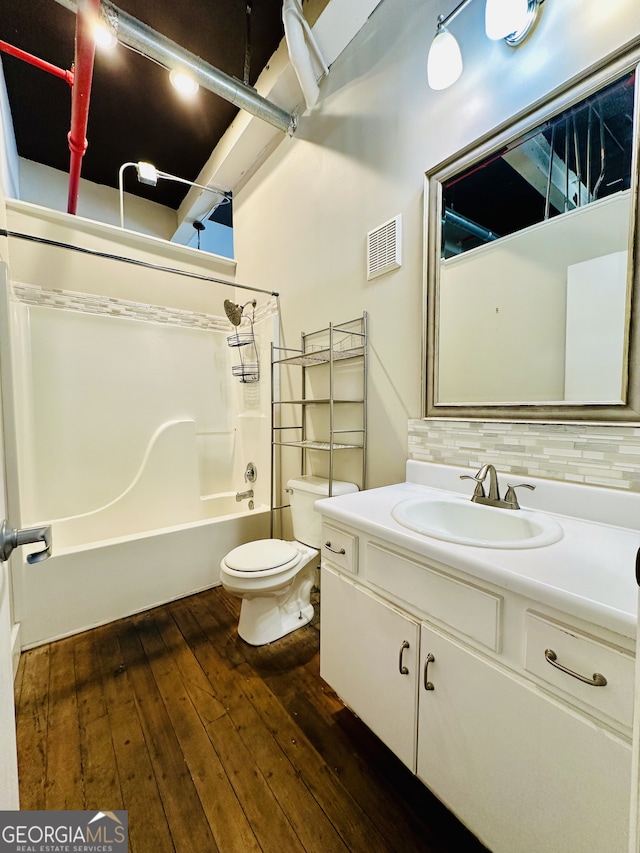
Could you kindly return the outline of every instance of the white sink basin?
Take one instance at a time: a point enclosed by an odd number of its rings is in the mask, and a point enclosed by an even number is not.
[[[440,499],[416,498],[400,502],[392,510],[392,516],[401,525],[427,536],[455,543],[487,548],[516,549],[534,548],[548,545],[561,539],[563,532],[561,525],[550,517],[526,510],[514,510],[492,507],[474,503],[467,499],[444,498]]]

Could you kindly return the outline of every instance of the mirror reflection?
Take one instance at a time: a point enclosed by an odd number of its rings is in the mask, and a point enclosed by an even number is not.
[[[431,414],[441,414],[437,407],[625,405],[627,393],[631,275],[628,253],[632,223],[635,70],[631,70],[520,133],[433,176],[430,181],[432,232],[429,246],[430,306]]]

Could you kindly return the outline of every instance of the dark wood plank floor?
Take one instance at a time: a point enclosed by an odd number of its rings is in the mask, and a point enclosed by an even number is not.
[[[64,809],[129,810],[130,849],[136,853],[366,853],[481,853],[484,849],[341,702],[319,676],[318,620],[271,645],[253,649],[237,637],[239,602],[219,588],[23,653],[16,681],[16,700],[21,809]]]

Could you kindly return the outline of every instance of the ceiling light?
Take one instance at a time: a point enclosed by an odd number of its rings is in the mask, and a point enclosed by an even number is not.
[[[112,49],[117,45],[117,38],[119,21],[117,13],[115,9],[100,3],[94,19],[93,34],[94,42],[99,48]]]
[[[157,185],[158,177],[158,172],[154,165],[148,162],[143,161],[139,161],[136,165],[138,179],[140,183],[155,187]]]
[[[173,69],[170,73],[170,80],[175,89],[182,95],[187,97],[191,97],[195,95],[199,88],[198,83],[186,73],[177,69]]]
[[[486,0],[485,15],[485,29],[487,37],[493,40],[505,39],[509,45],[519,44],[527,35],[535,22],[539,12],[541,0]]]
[[[437,32],[429,51],[427,63],[427,76],[429,86],[435,90],[442,90],[452,85],[460,77],[463,67],[461,52],[455,37],[444,27],[439,24]]]
[[[537,21],[543,0],[486,0],[485,13],[485,30],[488,37],[494,40],[503,40],[510,46],[519,45],[528,35]],[[429,50],[427,66],[428,83],[432,89],[439,90],[449,87],[458,79],[463,69],[463,63],[460,48],[455,38],[446,28],[472,0],[462,0],[447,16],[439,15],[437,23],[436,34]]]
[[[160,179],[176,182],[211,192],[216,193],[220,199],[207,216],[211,215],[218,205],[231,202],[232,192],[212,186],[203,185],[189,180],[157,169],[152,163],[146,161],[130,162],[122,163],[118,175],[118,182],[120,206],[120,226],[124,228],[124,172],[130,167],[136,169],[138,181],[143,184],[155,187]]]
[[[117,44],[117,39],[113,31],[103,24],[95,24],[93,31],[93,35],[96,45],[101,48],[110,49],[114,48]]]

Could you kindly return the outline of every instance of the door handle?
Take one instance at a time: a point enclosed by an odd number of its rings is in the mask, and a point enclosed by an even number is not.
[[[425,690],[429,691],[433,691],[435,688],[432,682],[428,681],[428,669],[429,663],[435,662],[435,658],[432,653],[428,653],[425,661],[424,670],[424,686]]]
[[[545,658],[548,663],[565,673],[591,686],[602,687],[607,685],[607,680],[602,674],[595,672],[591,677],[583,675],[575,671],[568,668],[557,661],[557,653],[552,649],[545,649]]]
[[[44,542],[45,548],[37,552],[32,553],[27,556],[27,562],[31,564],[44,560],[51,556],[52,546],[52,535],[50,526],[16,529],[9,527],[5,518],[0,527],[0,561],[7,561],[15,548],[19,546]]]
[[[405,675],[409,673],[408,669],[403,663],[403,654],[405,649],[409,649],[410,645],[408,641],[404,640],[400,648],[399,657],[399,670],[400,674]]]

